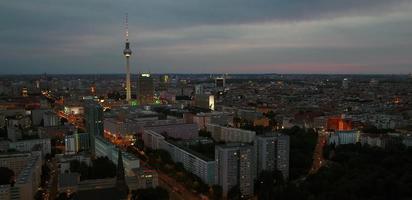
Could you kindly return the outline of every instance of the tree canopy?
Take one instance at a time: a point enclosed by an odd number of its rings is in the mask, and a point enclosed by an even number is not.
[[[4,167],[0,167],[0,185],[12,184],[13,182],[13,177],[15,176],[14,171],[8,168]]]
[[[106,157],[98,157],[98,158],[92,161],[92,165],[88,166],[85,162],[79,162],[78,160],[74,160],[70,162],[70,171],[72,172],[76,172],[80,173],[81,176],[80,176],[82,180],[87,179],[100,179],[104,178],[115,177],[116,173],[116,165],[112,162]]]
[[[132,200],[168,200],[169,198],[169,196],[168,191],[161,187],[155,187],[157,188],[139,189],[132,192]]]
[[[293,180],[301,177],[307,175],[310,169],[313,162],[313,155],[317,141],[317,133],[311,129],[307,130],[295,126],[289,129],[282,129],[282,133],[289,135],[290,139],[290,179]]]
[[[294,183],[287,186],[282,190],[276,191],[277,199],[316,199],[325,200],[329,199],[342,200],[346,200],[351,199],[355,200],[404,199],[410,199],[412,196],[412,149],[400,149],[396,152],[392,150],[390,151],[373,147],[363,146],[359,144],[352,144],[348,145],[339,145],[332,151],[331,160],[315,174],[308,176],[306,180],[301,183],[298,188]]]

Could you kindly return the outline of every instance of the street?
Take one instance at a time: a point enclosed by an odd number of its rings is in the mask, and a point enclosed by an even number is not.
[[[325,160],[323,156],[323,149],[327,139],[327,135],[324,131],[320,131],[318,134],[318,138],[314,153],[313,158],[313,163],[311,168],[309,172],[309,174],[313,174],[317,172],[325,163]]]

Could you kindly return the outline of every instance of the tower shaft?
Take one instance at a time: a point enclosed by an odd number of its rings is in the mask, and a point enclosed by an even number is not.
[[[131,88],[130,71],[130,64],[129,57],[126,57],[126,100],[129,102],[131,99]]]
[[[128,38],[128,18],[126,13],[126,32],[125,37],[126,35],[125,48],[122,54],[125,56],[126,60],[126,101],[130,102],[131,100],[131,88],[130,71],[130,57],[132,53],[131,49],[130,48],[130,44]]]

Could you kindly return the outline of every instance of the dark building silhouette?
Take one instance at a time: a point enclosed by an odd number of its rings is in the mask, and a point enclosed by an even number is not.
[[[105,188],[98,188],[86,190],[79,191],[78,195],[74,198],[72,199],[78,200],[76,199],[83,200],[90,200],[94,199],[103,200],[125,200],[130,198],[129,194],[129,190],[125,177],[125,172],[123,164],[122,154],[120,149],[118,149],[118,157],[116,181],[113,187]]]
[[[123,163],[122,154],[120,148],[118,151],[118,158],[117,169],[116,184],[116,188],[121,198],[127,198],[129,191],[125,178],[125,173]]]
[[[154,99],[154,84],[153,77],[149,74],[141,74],[138,76],[137,85],[137,98],[140,104],[143,105],[148,104],[152,104]]]

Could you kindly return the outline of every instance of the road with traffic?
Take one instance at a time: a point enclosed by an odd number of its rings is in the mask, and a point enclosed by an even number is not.
[[[321,132],[318,132],[318,137],[316,146],[314,151],[313,158],[313,163],[311,168],[309,172],[309,174],[313,174],[315,173],[326,163],[323,154],[323,150],[327,140],[327,133],[323,131],[319,131]]]
[[[199,200],[201,199],[199,195],[192,192],[188,190],[185,186],[166,174],[159,170],[155,170],[158,174],[159,182],[160,185],[168,190],[171,198],[173,199],[186,200]],[[143,153],[135,147],[132,147],[133,151],[132,151],[137,157],[141,158],[143,157],[146,159],[140,159],[140,164],[141,166],[145,166],[152,169],[152,167],[144,160],[147,160],[149,160],[148,159],[147,155]]]
[[[194,200],[201,199],[199,195],[194,193],[190,191],[183,185],[171,177],[159,170],[156,170],[158,174],[159,182],[160,185],[168,190],[170,195],[171,199],[182,200]],[[56,114],[61,118],[63,118],[67,119],[69,123],[74,124],[77,128],[84,129],[83,116],[68,115],[62,111],[60,111],[56,110]],[[140,160],[141,166],[147,166],[149,167],[146,162],[141,159]],[[140,150],[134,149],[137,150],[132,153],[139,154]],[[135,156],[141,157],[142,155],[137,155]],[[51,96],[47,96],[48,98],[52,98]],[[120,147],[124,149],[124,146]]]

